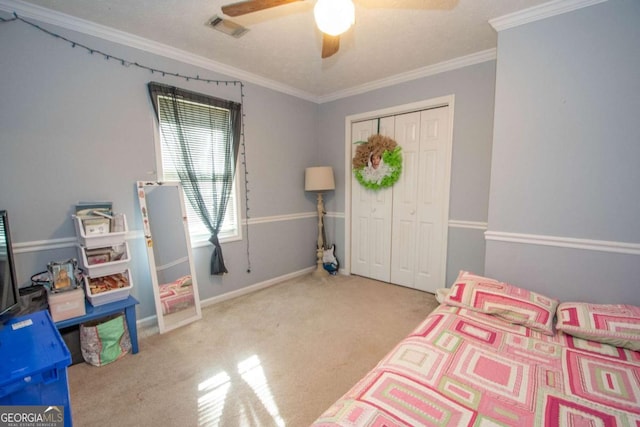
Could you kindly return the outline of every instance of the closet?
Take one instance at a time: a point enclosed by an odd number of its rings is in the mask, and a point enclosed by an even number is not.
[[[391,187],[377,191],[363,188],[352,175],[351,192],[351,273],[383,281],[431,292],[445,285],[450,171],[452,139],[449,106],[423,110],[351,123],[352,157],[355,152],[357,141],[366,141],[369,136],[378,133],[391,137],[402,147],[403,169],[399,180]]]

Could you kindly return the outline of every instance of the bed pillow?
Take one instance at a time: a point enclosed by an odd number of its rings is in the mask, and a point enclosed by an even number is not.
[[[633,350],[640,351],[640,307],[629,305],[623,305],[593,304],[573,302],[559,304],[557,311],[557,321],[556,328],[570,335],[589,340],[608,344]]]
[[[493,315],[514,324],[522,325],[547,335],[553,335],[553,321],[559,301],[540,294],[489,278],[475,275],[462,270],[444,300],[445,304],[469,309],[475,311]]]
[[[192,286],[192,280],[191,275],[187,275],[182,277],[181,277],[175,281],[176,285],[179,287],[185,287]]]
[[[447,295],[449,294],[450,290],[449,288],[437,288],[436,291],[435,296],[438,303],[442,304]]]

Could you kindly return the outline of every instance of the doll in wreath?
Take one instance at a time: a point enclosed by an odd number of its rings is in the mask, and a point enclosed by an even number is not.
[[[335,243],[327,249],[323,249],[323,263],[324,269],[332,275],[336,275],[339,268],[339,264],[337,259],[335,256]]]

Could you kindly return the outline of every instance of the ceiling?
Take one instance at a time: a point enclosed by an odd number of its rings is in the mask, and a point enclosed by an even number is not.
[[[354,0],[356,11],[356,24],[342,36],[339,53],[321,60],[322,37],[314,22],[313,9],[315,1],[306,0],[230,19],[251,30],[238,39],[206,26],[214,15],[222,15],[221,6],[237,0],[107,0],[97,1],[75,0],[28,0],[18,3],[35,5],[167,45],[233,69],[238,69],[316,98],[326,97],[357,87],[495,48],[498,37],[488,20],[545,3],[549,0]]]

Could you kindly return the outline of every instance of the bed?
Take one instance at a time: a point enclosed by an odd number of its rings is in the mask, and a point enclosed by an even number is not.
[[[557,301],[521,288],[462,271],[440,306],[400,343],[372,370],[316,420],[314,426],[417,426],[430,425],[453,426],[640,426],[640,308],[627,305],[600,305]]]
[[[193,306],[195,303],[191,277],[190,275],[186,275],[173,282],[160,285],[160,297],[163,314],[167,315],[184,309]]]

